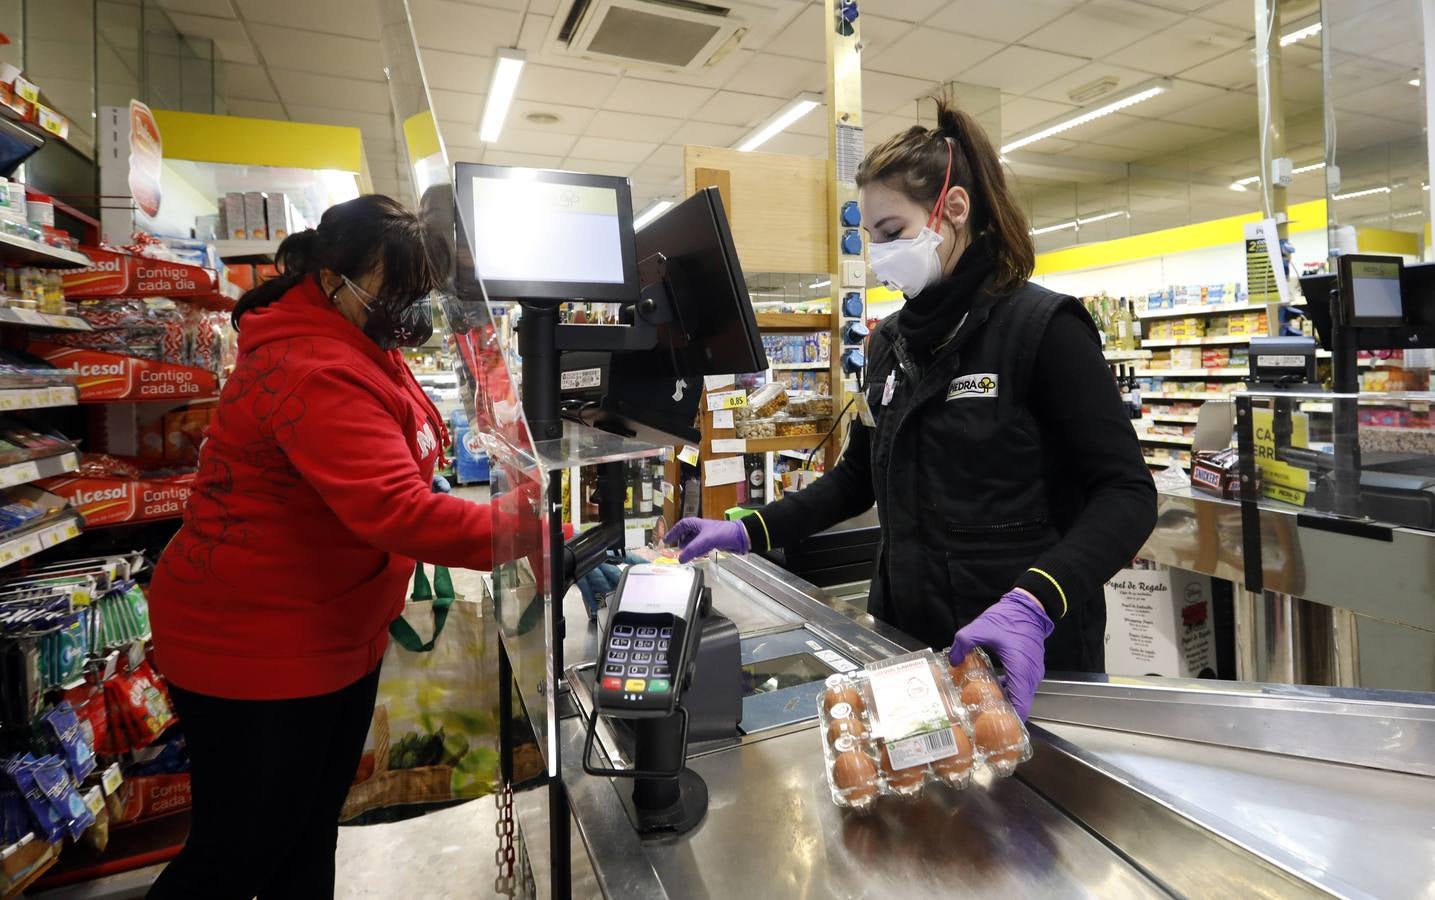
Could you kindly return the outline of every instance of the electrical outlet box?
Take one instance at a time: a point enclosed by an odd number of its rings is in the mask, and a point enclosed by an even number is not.
[[[1293,181],[1293,163],[1291,159],[1286,157],[1272,159],[1271,166],[1272,170],[1271,175],[1272,184],[1288,188]]]
[[[842,260],[841,265],[841,274],[842,288],[860,288],[865,286],[866,263],[861,259],[854,260]]]

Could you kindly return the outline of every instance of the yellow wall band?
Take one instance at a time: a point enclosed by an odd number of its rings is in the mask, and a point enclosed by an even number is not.
[[[341,171],[357,173],[363,170],[362,134],[358,128],[205,114],[156,109],[153,113],[162,135],[165,157],[203,162]]]

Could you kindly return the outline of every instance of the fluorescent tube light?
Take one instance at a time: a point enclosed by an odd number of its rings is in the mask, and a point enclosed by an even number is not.
[[[1129,212],[1125,210],[1115,210],[1076,218],[1070,221],[1055,224],[1032,229],[1029,234],[1036,236],[1069,229],[1076,229],[1085,225],[1122,216],[1129,216]]]
[[[737,145],[736,149],[742,152],[749,152],[756,149],[799,120],[821,104],[821,99],[814,94],[804,93],[793,100],[765,124],[752,133]]]
[[[1034,236],[1042,235],[1068,229],[1074,229],[1079,226],[1076,220],[1070,221],[1044,227],[1032,229],[1030,233]]]
[[[633,226],[635,231],[639,230],[658,218],[674,205],[673,201],[667,200],[658,200],[646,208],[634,221]]]
[[[1421,79],[1417,77],[1409,80],[1408,84],[1413,87],[1417,87],[1417,88],[1421,86]]]
[[[1319,20],[1309,25],[1286,33],[1281,36],[1279,44],[1282,48],[1314,36],[1322,31],[1322,24]]]
[[[497,51],[493,74],[489,84],[485,105],[481,119],[479,135],[481,141],[491,143],[498,140],[508,114],[525,61],[525,53],[520,50],[504,48]]]
[[[816,289],[830,286],[832,282],[830,278],[826,279],[816,280],[808,286],[811,289]]]
[[[1345,200],[1381,194],[1386,194],[1391,193],[1392,189],[1388,186],[1377,187],[1340,194],[1336,194],[1332,196],[1332,200]]]
[[[1051,124],[1006,143],[999,149],[1002,156],[1018,149],[1051,137],[1155,97],[1171,89],[1171,80],[1162,78],[1144,83],[1100,105],[1057,120]]]

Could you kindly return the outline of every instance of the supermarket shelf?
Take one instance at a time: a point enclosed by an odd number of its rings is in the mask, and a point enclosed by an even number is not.
[[[84,268],[92,265],[90,258],[80,252],[53,247],[24,238],[0,232],[0,258],[7,262],[50,268]]]
[[[129,519],[124,521],[110,522],[87,526],[88,530],[93,531],[100,529],[119,528],[137,525],[149,525],[154,523],[181,519],[184,515],[183,508],[176,512],[142,518]]]
[[[273,263],[280,241],[242,240],[219,240],[213,242],[218,254],[225,262],[245,264],[266,264]]]
[[[51,850],[51,856],[43,862],[33,871],[22,879],[10,886],[5,892],[3,896],[7,898],[17,898],[23,896],[26,891],[58,864],[60,857],[58,850]]]
[[[1146,464],[1150,466],[1165,468],[1174,462],[1182,468],[1190,470],[1190,462],[1180,462],[1169,458],[1163,459],[1148,455],[1143,454],[1143,458]]]
[[[770,363],[769,368],[776,371],[805,370],[824,370],[829,368],[831,364],[830,361],[821,361],[817,362],[789,363]]]
[[[1163,309],[1139,311],[1136,316],[1140,319],[1183,318],[1195,315],[1206,315],[1264,311],[1269,304],[1260,302],[1252,303],[1201,305],[1188,305]],[[1295,303],[1291,306],[1303,307],[1304,303]]]
[[[1410,408],[1430,405],[1398,399],[1387,401],[1375,399],[1364,399],[1357,401],[1360,407]],[[1301,410],[1310,413],[1322,413],[1329,414],[1333,413],[1333,403],[1324,401],[1311,401],[1301,403]],[[1360,426],[1363,428],[1376,426]]]
[[[58,330],[91,331],[92,329],[88,322],[81,318],[73,316],[47,314],[32,310],[0,307],[0,323],[21,325]]]
[[[810,434],[768,438],[760,438],[746,439],[746,452],[750,453],[771,452],[778,452],[786,450],[810,450],[819,444],[824,438],[825,434]]]
[[[1142,397],[1143,402],[1158,401],[1200,401],[1229,400],[1234,397],[1235,393],[1207,392],[1174,392],[1170,393],[1144,393]]]
[[[54,455],[7,465],[0,466],[0,489],[26,484],[44,478],[54,477],[75,471],[79,466],[79,455],[77,451],[69,451],[58,455]]]
[[[0,389],[0,413],[32,409],[60,407],[77,405],[78,401],[77,389],[72,384],[10,389]]]
[[[827,330],[831,324],[830,316],[826,313],[771,313],[757,312],[756,317],[758,329],[775,330]]]
[[[1198,415],[1158,414],[1153,414],[1150,418],[1152,422],[1174,424],[1196,424],[1198,420]]]
[[[6,538],[0,538],[0,566],[8,566],[76,537],[81,533],[79,513],[67,511],[57,520],[52,519],[30,529]]]
[[[1138,377],[1171,378],[1235,377],[1249,377],[1249,369],[1244,367],[1217,367],[1208,369],[1204,368],[1178,369],[1139,369],[1134,373]]]
[[[1143,339],[1142,344],[1143,348],[1169,348],[1195,346],[1236,346],[1249,344],[1251,335],[1241,336],[1219,336],[1207,337]]]
[[[1193,438],[1188,436],[1184,437],[1180,437],[1172,435],[1162,435],[1149,433],[1142,433],[1138,432],[1138,438],[1143,443],[1147,443],[1164,444],[1176,446],[1191,446],[1193,442]]]
[[[457,383],[458,379],[457,373],[450,371],[445,372],[414,372],[415,378],[421,382],[428,381],[450,383]]]
[[[1150,359],[1153,354],[1148,350],[1103,350],[1103,356],[1109,361],[1117,362],[1124,361],[1143,360]]]

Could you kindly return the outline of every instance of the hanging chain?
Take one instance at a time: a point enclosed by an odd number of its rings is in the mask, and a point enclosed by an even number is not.
[[[495,894],[511,897],[515,896],[516,884],[514,874],[515,852],[514,839],[515,827],[512,788],[510,784],[505,783],[501,791],[495,793],[495,800],[498,811],[498,817],[495,823],[495,832],[497,839],[497,848],[495,852],[495,863],[498,874],[495,880]]]

